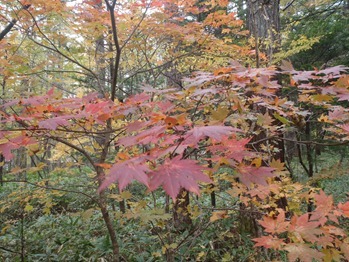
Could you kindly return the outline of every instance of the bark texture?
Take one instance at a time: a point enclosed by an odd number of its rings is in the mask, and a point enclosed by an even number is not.
[[[258,68],[260,64],[260,58],[259,51],[265,52],[270,63],[272,59],[273,54],[278,47],[280,40],[279,36],[280,28],[280,0],[247,0],[247,25],[251,35],[255,37],[257,64]]]

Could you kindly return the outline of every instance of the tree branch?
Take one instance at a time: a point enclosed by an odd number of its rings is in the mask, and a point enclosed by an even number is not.
[[[17,22],[18,20],[14,18],[15,19],[12,19],[2,32],[0,34],[0,41],[10,32],[13,27]],[[22,10],[28,10],[31,5],[32,4],[28,4],[26,5],[22,5],[21,11]]]
[[[80,194],[85,196],[92,200],[93,202],[98,203],[98,202],[95,198],[91,196],[86,193],[79,191],[64,189],[60,188],[56,188],[47,186],[42,186],[35,183],[29,182],[25,180],[5,180],[2,182],[7,183],[26,183],[33,186],[44,189],[56,191],[60,191],[70,193]]]

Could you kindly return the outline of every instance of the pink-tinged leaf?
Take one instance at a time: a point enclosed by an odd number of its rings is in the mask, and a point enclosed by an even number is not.
[[[111,102],[109,101],[100,101],[102,102],[94,103],[90,103],[85,106],[85,112],[91,115],[94,115],[107,112],[111,111],[107,109],[111,108]]]
[[[329,120],[336,120],[343,119],[346,115],[346,111],[345,113],[344,108],[340,107],[341,108],[336,108],[332,111],[329,112]]]
[[[23,135],[20,135],[16,137],[9,138],[8,141],[2,144],[0,144],[0,151],[3,155],[6,161],[8,161],[12,159],[13,158],[13,154],[10,152],[13,150],[20,148],[20,147],[29,145],[35,143],[35,140],[27,136]],[[0,134],[1,136],[1,138],[3,138],[5,134]]]
[[[339,97],[338,101],[348,101],[349,99],[349,92],[347,93],[337,94],[338,99]]]
[[[128,132],[132,132],[140,130],[146,126],[150,123],[150,121],[144,122],[140,121],[136,121],[131,123],[130,123],[125,127]]]
[[[215,77],[213,74],[205,72],[198,72],[196,77],[194,78],[184,78],[183,80],[187,82],[189,82],[189,84],[184,87],[189,88],[195,86],[200,86],[205,83],[211,81],[215,79]]]
[[[68,120],[72,117],[70,116],[59,116],[61,117],[56,117],[44,120],[39,122],[39,128],[42,128],[52,130],[56,130],[58,126],[65,126],[69,125],[69,121]]]
[[[139,144],[145,144],[149,143],[154,142],[154,143],[158,141],[160,136],[165,133],[166,127],[162,126],[155,126],[148,129],[140,132],[138,135],[125,137],[118,140],[118,144],[120,144],[126,146],[133,146]]]
[[[150,189],[154,190],[162,185],[166,193],[175,201],[177,196],[180,191],[180,188],[184,188],[187,190],[196,194],[199,194],[199,187],[196,181],[200,181],[208,183],[212,182],[202,171],[204,168],[195,163],[196,161],[187,159],[181,160],[179,156],[172,159],[168,159],[155,171],[150,174],[151,179],[150,184]]]
[[[98,92],[92,92],[94,93],[90,93],[83,97],[82,100],[82,101],[86,103],[90,103],[98,99],[99,95]]]
[[[12,155],[11,150],[18,148],[19,147],[12,147],[6,143],[7,144],[0,144],[0,151],[1,153],[4,157],[6,161],[8,161],[12,159],[13,157],[13,153]]]
[[[134,104],[141,104],[145,102],[151,98],[151,96],[145,93],[139,93],[141,94],[137,94],[133,96],[128,99],[128,102],[130,102]]]
[[[200,95],[201,96],[208,93],[216,94],[217,92],[218,91],[212,88],[207,88],[205,89],[196,89],[193,94],[192,96],[194,96],[192,97],[196,96]]]
[[[343,72],[344,72],[348,70],[349,68],[341,65],[337,66],[331,67],[318,71],[317,73],[318,75],[321,74],[329,75],[340,76],[342,71]]]
[[[242,183],[249,187],[253,184],[263,185],[266,186],[267,184],[266,179],[269,177],[273,177],[275,176],[273,172],[276,169],[269,167],[260,167],[248,166],[240,165],[238,169],[238,174],[240,179]]]
[[[146,163],[146,159],[143,157],[137,157],[121,162],[115,164],[110,168],[109,175],[107,175],[105,179],[101,185],[98,190],[99,192],[105,189],[113,183],[117,182],[120,192],[129,184],[134,180],[136,180],[148,187],[149,187],[147,172],[151,171],[150,170]]]
[[[25,105],[36,106],[40,105],[45,104],[47,97],[45,96],[34,96],[36,97],[32,97],[24,99],[19,99],[21,100],[16,99],[9,102],[3,104],[3,105],[0,106],[4,108],[10,107],[16,105]]]
[[[248,156],[252,155],[251,154],[246,147],[247,143],[251,140],[249,139],[241,139],[239,140],[233,139],[224,138],[222,139],[224,142],[217,145],[213,145],[209,147],[209,148],[212,153],[216,153],[223,152],[226,158],[231,158],[235,160],[240,163],[241,163],[244,157]]]
[[[164,150],[162,149],[159,150],[159,155],[158,153],[157,157],[162,157],[168,154],[171,154],[182,155],[184,152],[188,147],[188,145],[184,145],[180,144],[181,145],[177,145],[171,146]]]
[[[299,260],[298,259],[303,262],[312,262],[314,258],[317,261],[322,261],[324,254],[316,250],[311,248],[306,244],[297,244],[289,243],[282,249],[284,249],[289,252],[288,254],[288,258],[290,262],[294,262]]]
[[[274,236],[268,235],[269,236],[264,236],[257,238],[251,239],[256,242],[255,246],[258,247],[262,247],[275,249],[277,250],[281,248],[285,244],[283,240],[278,238]]]
[[[345,131],[349,133],[349,124],[346,124],[339,126],[341,128]]]
[[[241,132],[241,130],[230,126],[203,126],[201,127],[195,127],[187,133],[187,139],[193,140],[193,143],[197,143],[199,141],[204,138],[209,137],[216,140],[217,141],[221,141],[223,137],[227,137],[230,133],[235,132]]]
[[[47,93],[48,96],[52,96],[54,93],[54,89],[56,88],[52,87]]]

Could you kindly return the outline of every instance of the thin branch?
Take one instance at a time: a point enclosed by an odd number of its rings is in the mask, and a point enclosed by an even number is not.
[[[345,145],[349,144],[349,140],[345,141],[336,142],[332,143],[324,143],[313,141],[306,140],[300,141],[295,140],[286,138],[282,138],[276,135],[272,135],[274,136],[267,137],[254,142],[248,143],[249,145],[253,145],[258,144],[265,141],[272,140],[281,140],[291,142],[297,144],[309,145],[326,146],[338,146]]]
[[[113,133],[117,131],[119,132],[118,135],[126,130],[124,128],[120,128],[111,130],[97,131],[85,131],[73,130],[57,128],[55,131],[63,132],[68,133],[87,134],[93,134],[98,135],[110,133]],[[41,131],[52,131],[54,130],[51,130],[43,128],[27,129],[29,128],[13,128],[9,129],[0,129],[0,131],[16,132],[19,131],[28,131],[32,132]]]
[[[293,0],[288,3],[287,4],[282,10],[282,11],[286,11],[288,8],[292,6],[292,4],[297,0]]]
[[[53,42],[49,39],[45,33],[43,33],[35,18],[32,13],[28,10],[26,10],[31,17],[33,21],[35,26],[38,30],[39,32],[44,38],[52,47],[48,46],[37,41],[30,37],[29,37],[31,41],[32,41],[36,44],[49,50],[53,51],[57,53],[68,60],[69,61],[80,67],[88,72],[96,78],[99,84],[99,79],[97,75],[90,69],[83,65],[79,62],[60,51]]]
[[[17,22],[18,20],[14,18],[15,19],[12,19],[2,32],[0,34],[0,41],[10,32],[13,27]],[[22,10],[28,10],[31,5],[32,4],[25,4],[27,5],[22,5],[21,11]]]
[[[17,74],[20,76],[25,76],[41,74],[46,73],[71,73],[80,74],[88,76],[90,76],[92,75],[84,72],[83,72],[75,70],[48,70],[44,69],[46,70],[36,71],[38,72],[27,73]]]
[[[56,141],[66,145],[74,149],[79,152],[86,157],[86,158],[90,163],[97,172],[97,170],[95,164],[95,162],[89,154],[83,149],[63,139],[58,137],[51,136],[48,138],[50,138]]]
[[[148,11],[149,7],[149,6],[148,4],[140,20],[129,35],[120,48],[122,50],[130,40],[135,33],[138,28],[139,28],[141,24],[144,20],[146,16],[146,12]]]
[[[11,253],[18,254],[22,254],[20,252],[14,251],[4,247],[0,246],[0,249]]]
[[[111,22],[113,39],[116,50],[116,54],[112,75],[111,96],[111,100],[114,101],[116,96],[117,83],[118,79],[118,74],[121,57],[121,48],[119,42],[117,30],[115,15],[114,11],[115,11],[116,0],[113,0],[113,2],[111,5],[108,0],[105,0],[105,2],[109,11]]]
[[[80,194],[85,196],[93,201],[93,202],[98,203],[96,199],[95,198],[91,196],[86,193],[79,191],[64,189],[60,188],[56,188],[47,186],[42,186],[35,183],[29,182],[25,180],[5,180],[2,182],[7,183],[26,183],[33,186],[44,189],[56,191],[60,191],[70,193]]]

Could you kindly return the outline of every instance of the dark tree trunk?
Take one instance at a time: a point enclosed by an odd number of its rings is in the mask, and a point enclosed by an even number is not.
[[[265,53],[270,63],[272,59],[273,54],[278,47],[280,40],[279,36],[280,28],[280,11],[279,13],[280,0],[247,0],[247,25],[251,35],[255,37],[257,67],[261,66],[260,65],[260,59],[259,50]]]

